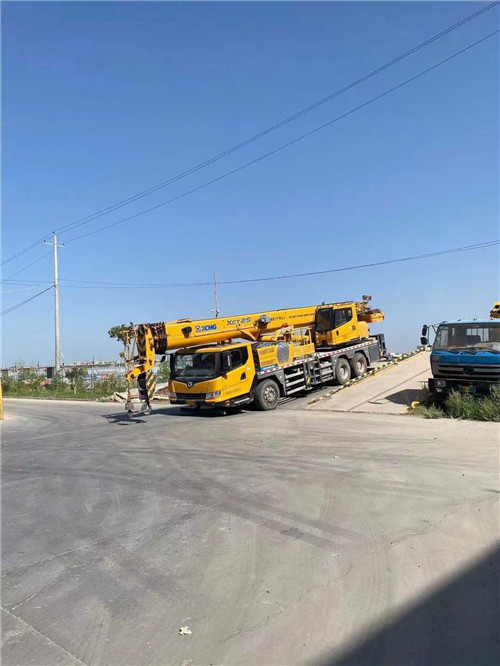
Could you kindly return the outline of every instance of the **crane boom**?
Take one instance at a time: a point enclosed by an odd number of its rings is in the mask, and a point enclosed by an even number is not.
[[[262,339],[263,334],[269,334],[289,327],[296,329],[316,327],[318,312],[347,309],[353,313],[349,317],[357,319],[358,324],[350,327],[346,339],[369,336],[367,324],[384,320],[384,315],[379,309],[373,309],[369,306],[370,296],[364,296],[362,301],[341,303],[325,304],[294,308],[288,308],[241,315],[200,320],[180,319],[174,321],[140,324],[134,327],[134,336],[138,354],[131,359],[135,364],[126,374],[127,382],[155,368],[155,355],[164,355],[168,352],[186,348],[230,341],[239,338],[251,341]],[[333,341],[331,332],[322,338],[322,344],[334,344],[340,340]]]
[[[317,305],[306,307],[281,309],[264,312],[202,320],[182,319],[166,322],[142,324],[135,327],[139,364],[127,373],[127,379],[131,379],[154,367],[156,354],[161,355],[171,351],[194,346],[228,341],[234,338],[243,338],[249,340],[257,340],[262,333],[274,332],[284,327],[292,326],[296,328],[314,326]]]

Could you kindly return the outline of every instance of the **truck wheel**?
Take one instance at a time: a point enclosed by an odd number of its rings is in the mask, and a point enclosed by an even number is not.
[[[351,367],[348,361],[344,358],[340,358],[337,363],[336,368],[336,379],[339,385],[343,385],[348,382],[351,376]]]
[[[254,402],[258,410],[266,411],[275,409],[278,404],[280,395],[279,388],[275,381],[268,379],[256,385],[255,389]]]
[[[361,353],[359,352],[354,355],[350,362],[352,373],[355,377],[360,377],[366,373],[367,369],[367,362],[366,357]]]

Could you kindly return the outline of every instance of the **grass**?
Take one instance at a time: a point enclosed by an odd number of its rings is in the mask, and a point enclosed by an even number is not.
[[[96,400],[108,397],[116,391],[121,392],[126,391],[126,383],[114,380],[106,380],[96,381],[92,388],[88,389],[83,385],[72,386],[62,382],[55,382],[45,387],[40,384],[40,381],[13,380],[9,378],[2,380],[3,393],[4,397],[27,398],[33,398],[77,400]]]
[[[500,386],[493,387],[489,396],[481,397],[475,397],[471,395],[457,392],[452,392],[447,398],[442,408],[432,404],[432,400],[431,396],[427,396],[424,402],[416,407],[412,412],[428,419],[447,418],[496,422],[500,422]]]
[[[444,418],[446,415],[443,410],[433,405],[418,404],[412,411],[413,414],[421,415],[425,418],[430,419]]]

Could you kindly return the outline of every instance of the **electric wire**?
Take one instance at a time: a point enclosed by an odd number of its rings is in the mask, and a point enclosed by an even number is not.
[[[272,276],[218,281],[218,285],[229,285],[272,281],[344,272],[405,262],[424,259],[462,252],[483,249],[500,245],[500,239],[488,240],[469,245],[404,257],[343,267],[322,270]],[[78,282],[78,285],[59,285],[63,288],[93,288],[118,289],[141,288],[169,288],[190,287],[213,286],[213,281],[205,281],[186,283],[119,283],[65,279],[59,281],[70,282]]]
[[[31,286],[25,287],[21,289],[4,291],[0,291],[0,295],[2,295],[12,293],[18,293],[34,289],[38,287],[40,285],[33,285]]]
[[[392,66],[472,20],[499,5],[500,0],[498,0],[489,4],[433,36],[365,75],[336,91],[253,136],[181,173],[148,189],[101,210],[59,228],[58,231],[67,230],[83,223],[90,222],[116,210],[130,203],[195,172],[207,166],[240,149],[313,110]],[[2,262],[1,266],[14,260],[35,247],[50,235],[46,234],[37,241],[26,247]]]
[[[0,318],[19,308],[23,306],[29,302],[37,298],[48,291],[53,288],[53,284],[42,291],[19,303],[4,310],[0,314]]]
[[[4,280],[0,280],[0,284],[7,284],[11,286],[18,285],[26,285],[30,284],[35,285],[48,284],[52,284],[54,280],[37,280],[39,279],[27,280],[9,279],[8,283]]]
[[[346,112],[286,143],[246,163],[200,185],[170,199],[91,231],[69,239],[65,241],[66,245],[70,243],[87,237],[144,215],[188,196],[241,171],[311,136],[337,122],[370,105],[425,75],[482,43],[499,33],[500,28],[487,35],[413,76]]]
[[[321,99],[249,138],[194,166],[162,182],[132,196],[80,219],[58,228],[57,232],[69,231],[102,217],[186,177],[210,165],[282,127],[288,124],[373,77],[465,24],[498,5],[498,0],[484,7],[426,40],[372,71]]]
[[[40,257],[34,261],[19,270],[8,277],[3,279],[2,281],[8,281],[20,273],[25,271],[26,270],[46,257],[52,254],[52,250],[46,253],[45,253]]]
[[[4,265],[12,261],[21,256],[35,247],[36,247],[46,239],[50,235],[48,234],[45,235],[38,240],[10,257],[6,260],[2,261],[0,265]]]

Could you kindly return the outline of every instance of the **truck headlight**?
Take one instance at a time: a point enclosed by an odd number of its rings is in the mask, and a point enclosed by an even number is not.
[[[169,390],[168,393],[168,397],[171,399],[176,399],[176,397],[177,397],[175,392]]]
[[[435,382],[436,387],[442,388],[446,386],[446,381],[442,379],[436,379]]]
[[[212,392],[206,394],[205,399],[211,399],[219,397],[221,395],[221,391],[219,389],[218,391]]]

